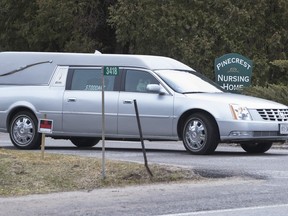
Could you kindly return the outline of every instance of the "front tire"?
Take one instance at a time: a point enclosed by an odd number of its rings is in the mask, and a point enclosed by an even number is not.
[[[258,154],[264,153],[269,150],[272,146],[272,142],[254,142],[256,143],[252,142],[247,142],[249,143],[242,143],[240,144],[241,146],[247,153]]]
[[[201,155],[211,154],[214,152],[218,145],[219,141],[219,136],[218,127],[214,119],[211,117],[202,113],[197,113],[193,114],[189,117],[184,125],[183,130],[183,142],[184,146],[189,153]]]
[[[99,138],[91,137],[71,137],[70,140],[73,144],[79,148],[83,148],[92,147],[96,145],[100,140]]]
[[[36,149],[40,147],[41,143],[41,134],[38,133],[38,121],[36,117],[30,112],[26,111],[22,111],[17,113],[13,116],[13,117],[10,123],[9,132],[10,138],[14,146],[20,149]]]

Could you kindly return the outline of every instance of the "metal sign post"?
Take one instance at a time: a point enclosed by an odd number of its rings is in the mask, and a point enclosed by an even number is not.
[[[104,180],[106,176],[105,169],[105,112],[104,108],[105,110],[104,101],[104,86],[105,82],[104,77],[104,67],[102,67],[102,177]]]
[[[151,178],[152,176],[153,178],[153,175],[148,165],[148,159],[147,161],[146,151],[143,139],[142,130],[140,120],[138,108],[137,102],[134,98],[133,102],[134,100],[134,105],[136,116],[139,132],[140,138],[142,149],[144,159],[144,163],[147,171]]]
[[[105,157],[105,104],[105,97],[104,93],[105,81],[105,76],[115,76],[119,75],[119,67],[113,66],[103,66],[102,69],[102,178],[104,179],[106,178]]]

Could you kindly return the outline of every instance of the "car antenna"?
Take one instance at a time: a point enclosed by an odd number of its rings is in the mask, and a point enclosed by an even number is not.
[[[46,61],[38,62],[34,63],[23,66],[9,72],[2,74],[0,74],[0,77],[10,75],[21,71],[26,69],[30,67],[32,67],[36,65],[48,63],[52,63],[54,61],[52,60],[48,60],[50,61]]]

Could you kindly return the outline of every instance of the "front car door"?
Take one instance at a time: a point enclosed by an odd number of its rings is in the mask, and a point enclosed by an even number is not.
[[[155,138],[172,137],[173,110],[173,105],[174,97],[167,92],[163,94],[150,92],[145,88],[149,84],[157,84],[161,85],[157,78],[148,71],[137,69],[127,69],[123,80],[119,98],[118,128],[118,133],[124,137],[139,138],[139,133],[134,105],[134,98],[137,102],[140,118],[141,126],[144,138]]]

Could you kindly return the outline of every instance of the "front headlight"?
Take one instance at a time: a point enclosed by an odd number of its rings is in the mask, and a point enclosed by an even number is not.
[[[236,120],[246,120],[251,121],[252,119],[252,118],[247,108],[236,104],[230,104],[230,108],[232,113],[233,118]]]

